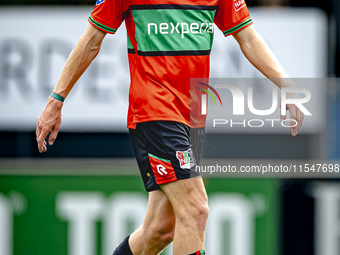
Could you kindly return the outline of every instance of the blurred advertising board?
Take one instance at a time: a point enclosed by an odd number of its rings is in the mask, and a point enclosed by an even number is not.
[[[38,254],[61,255],[90,255],[111,254],[116,246],[129,234],[142,223],[147,204],[147,195],[143,187],[140,177],[135,175],[129,176],[118,175],[112,176],[59,176],[52,175],[19,176],[3,176],[0,179],[0,255]],[[278,246],[280,229],[279,224],[279,207],[280,201],[278,179],[244,179],[206,178],[205,183],[209,198],[210,213],[206,238],[206,247],[208,254],[228,255],[232,254],[245,255],[279,255]],[[161,254],[166,255],[173,254],[170,246]]]
[[[92,9],[91,7],[45,7],[37,8],[21,7],[19,8],[0,8],[0,21],[6,25],[1,29],[0,38],[0,130],[20,130],[33,131],[38,117],[44,106],[57,80],[66,59],[79,38],[85,30],[87,25],[87,19]],[[62,130],[67,131],[112,131],[117,132],[126,131],[126,120],[128,99],[129,73],[127,59],[126,32],[123,24],[114,37],[109,35],[104,40],[101,52],[97,58],[79,81],[65,102]],[[326,77],[327,71],[327,16],[320,11],[312,9],[276,9],[256,8],[250,10],[256,28],[268,43],[291,77],[314,78]],[[225,39],[220,31],[215,27],[215,38],[211,58],[211,78],[259,78],[264,77],[249,64],[233,38]]]

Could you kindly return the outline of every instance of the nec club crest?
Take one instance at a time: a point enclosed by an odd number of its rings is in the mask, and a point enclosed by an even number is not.
[[[241,9],[246,6],[246,4],[244,0],[234,0],[234,8],[237,13],[240,9]]]
[[[188,150],[184,151],[176,151],[176,156],[179,161],[180,167],[183,169],[190,169],[193,164],[192,153],[190,147]]]
[[[98,5],[104,2],[106,0],[97,0],[96,3],[96,5]]]

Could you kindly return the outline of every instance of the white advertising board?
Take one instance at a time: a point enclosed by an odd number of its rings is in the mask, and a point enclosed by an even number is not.
[[[92,9],[88,7],[72,7],[22,8],[0,8],[0,21],[3,25],[0,31],[0,130],[34,130],[38,116],[43,109],[61,71],[67,57],[87,26],[87,19]],[[129,74],[127,59],[126,34],[124,23],[114,36],[108,35],[104,40],[101,52],[76,85],[65,102],[63,113],[62,131],[105,131],[122,132],[126,131],[126,120],[128,100]],[[291,77],[313,78],[326,76],[327,28],[327,19],[323,13],[312,9],[264,9],[250,9],[256,28],[268,43]],[[215,27],[215,38],[211,58],[211,77],[254,78],[263,77],[260,73],[250,65],[240,51],[236,42],[232,37],[225,39],[220,31]]]

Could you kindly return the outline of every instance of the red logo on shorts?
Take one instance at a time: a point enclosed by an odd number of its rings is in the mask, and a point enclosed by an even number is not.
[[[164,184],[175,181],[177,179],[174,168],[173,167],[170,160],[164,159],[151,154],[149,154],[149,159],[152,170],[157,184]]]

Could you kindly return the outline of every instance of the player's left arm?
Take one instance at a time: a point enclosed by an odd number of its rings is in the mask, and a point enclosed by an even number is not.
[[[233,35],[239,44],[241,49],[243,53],[250,63],[280,88],[291,87],[295,87],[294,83],[289,77],[286,72],[277,59],[267,44],[264,40],[254,28],[252,24],[239,32]],[[290,113],[290,118],[296,120],[298,124],[294,127],[289,129],[294,137],[298,132],[302,124],[304,116],[302,112],[295,104],[290,104],[286,106]],[[294,93],[289,93],[286,98],[299,98],[299,95]],[[285,115],[281,115],[281,121],[285,120]],[[291,120],[290,126],[294,126],[295,122]]]
[[[102,42],[106,34],[91,25],[88,25],[87,29],[78,42],[68,58],[55,87],[53,91],[65,99],[77,81],[95,58],[98,54],[100,50]],[[61,125],[61,111],[64,103],[51,97],[49,97],[47,104],[45,107],[38,120],[36,132],[36,136],[39,152],[46,152],[47,148],[45,139],[50,132],[49,143],[51,146],[56,138]]]

